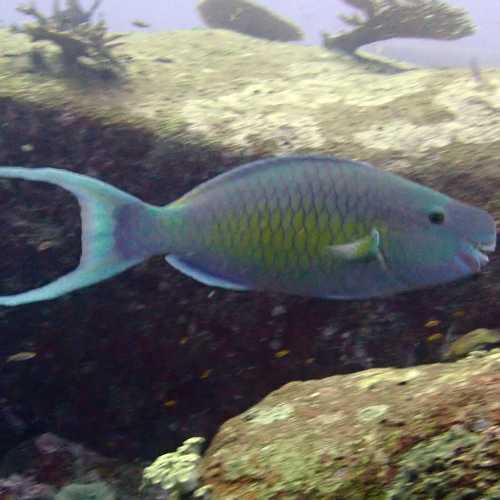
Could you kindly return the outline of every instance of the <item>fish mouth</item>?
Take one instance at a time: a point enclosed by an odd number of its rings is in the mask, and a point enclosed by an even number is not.
[[[485,252],[493,252],[496,247],[496,241],[482,242],[474,242],[469,240],[468,250],[463,251],[459,255],[461,260],[473,273],[477,273],[481,271],[482,267],[489,263],[489,259]]]
[[[492,241],[485,243],[472,243],[473,245],[477,250],[490,253],[495,251],[496,247],[496,240],[492,240]]]

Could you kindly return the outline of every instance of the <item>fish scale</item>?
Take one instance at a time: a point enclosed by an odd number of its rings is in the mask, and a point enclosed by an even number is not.
[[[219,210],[206,210],[207,206],[212,205],[215,191],[205,191],[207,199],[203,200],[204,194],[200,191],[200,200],[190,199],[194,204],[193,210],[207,212],[207,217],[201,224],[203,231],[210,234],[209,239],[200,234],[200,240],[210,240],[213,246],[208,249],[196,241],[190,244],[190,248],[198,248],[196,253],[202,255],[206,265],[208,255],[214,254],[214,262],[207,263],[211,273],[224,271],[224,265],[218,257],[223,254],[225,266],[233,272],[238,265],[258,279],[267,280],[271,278],[286,282],[288,277],[299,277],[310,270],[309,282],[314,276],[313,269],[317,272],[330,272],[336,263],[327,253],[328,246],[347,242],[347,238],[355,237],[364,230],[362,223],[351,222],[341,208],[348,209],[350,205],[341,203],[340,196],[335,197],[329,194],[337,192],[336,182],[341,182],[342,171],[335,177],[313,165],[310,171],[302,168],[302,172],[291,172],[285,166],[267,178],[256,178],[253,183],[247,183],[242,191],[238,185],[232,186],[232,193],[227,198],[228,203]],[[240,243],[233,255],[226,253],[230,250],[225,243],[228,233],[233,233],[234,240]],[[253,212],[258,215],[253,225],[248,223],[248,218]],[[356,212],[352,211],[352,219],[359,218]],[[278,237],[282,226],[283,241]],[[239,275],[238,279],[247,279],[247,275]],[[318,206],[323,207],[322,211],[318,212]],[[323,224],[317,223],[321,217]],[[240,182],[247,181],[243,177]]]
[[[97,179],[54,168],[0,167],[0,177],[15,178],[52,183],[67,189],[77,196],[82,212],[82,254],[79,266],[72,272],[40,288],[12,296],[0,296],[0,305],[14,305],[50,299],[109,278],[155,254],[165,254],[168,262],[180,271],[207,285],[239,290],[261,290],[325,298],[352,299],[378,297],[448,282],[477,273],[489,261],[483,251],[493,251],[496,244],[496,228],[494,219],[486,212],[394,174],[383,172],[367,164],[325,156],[298,156],[257,161],[230,171],[200,185],[169,205],[162,207],[150,205]]]

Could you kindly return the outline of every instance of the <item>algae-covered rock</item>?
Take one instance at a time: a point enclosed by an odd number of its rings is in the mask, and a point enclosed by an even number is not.
[[[214,487],[214,496],[221,500],[242,498],[333,499],[381,499],[406,500],[434,498],[450,500],[460,498],[498,498],[492,493],[500,488],[500,350],[495,350],[480,358],[470,357],[456,363],[425,365],[417,369],[373,369],[350,375],[340,375],[320,380],[290,383],[271,394],[254,407],[224,424],[202,459],[202,482]],[[284,405],[292,407],[286,419],[258,420],[247,415],[264,414]]]
[[[469,430],[460,425],[454,425],[447,431],[414,446],[401,456],[398,462],[399,470],[388,492],[388,499],[399,500],[423,498],[437,498],[449,500],[472,498],[481,498],[485,500],[493,500],[498,497],[492,494],[494,489],[500,488],[500,452],[500,426],[490,426],[486,432],[487,422],[483,422],[481,429]]]
[[[303,39],[303,34],[299,27],[268,9],[250,0],[201,0],[198,4],[197,8],[203,20],[209,27],[214,28],[226,29],[252,36],[265,39],[279,41],[295,41]]]

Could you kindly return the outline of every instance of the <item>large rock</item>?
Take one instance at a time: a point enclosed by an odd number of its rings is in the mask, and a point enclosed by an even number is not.
[[[500,72],[483,70],[480,82],[468,70],[426,71],[386,74],[317,47],[300,47],[263,41],[224,31],[195,30],[161,34],[134,34],[124,38],[124,45],[116,49],[126,63],[127,77],[121,84],[91,81],[71,81],[27,72],[28,37],[0,31],[0,164],[56,165],[99,177],[150,202],[165,204],[209,177],[254,158],[272,154],[322,152],[369,161],[381,168],[395,171],[491,211],[500,219],[500,114]],[[16,417],[0,419],[0,447],[9,446],[33,425],[55,430],[114,453],[157,455],[175,449],[184,439],[193,435],[210,436],[224,420],[237,414],[286,382],[385,365],[405,366],[438,358],[448,339],[474,329],[499,327],[500,264],[496,256],[479,279],[378,301],[348,302],[323,301],[255,293],[239,293],[207,288],[169,268],[159,256],[107,282],[53,301],[0,311],[3,354],[34,350],[38,355],[25,363],[10,363],[3,368],[0,386],[4,414]],[[79,219],[76,201],[64,191],[32,183],[1,181],[0,186],[0,293],[13,293],[44,283],[76,266],[79,254]]]
[[[256,406],[225,423],[214,439],[203,460],[202,481],[214,487],[214,497],[220,500],[244,499],[350,499],[384,499],[403,500],[436,498],[449,500],[470,498],[499,499],[500,492],[500,351],[488,354],[481,352],[453,364],[436,364],[404,369],[373,369],[350,375],[342,375],[306,382],[293,382],[272,393]]]

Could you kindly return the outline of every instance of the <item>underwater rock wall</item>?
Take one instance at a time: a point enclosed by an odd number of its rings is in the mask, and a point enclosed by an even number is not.
[[[395,171],[500,215],[500,141],[500,72],[483,70],[480,82],[468,71],[414,71],[390,75],[322,49],[266,42],[224,31],[198,30],[187,32],[129,35],[115,53],[126,62],[126,77],[119,83],[67,80],[33,72],[24,53],[30,49],[28,37],[0,32],[0,165],[56,165],[98,177],[151,203],[165,204],[206,179],[249,160],[271,154],[322,152],[373,162],[377,167]],[[49,429],[86,442],[111,455],[152,457],[176,448],[186,438],[197,434],[210,438],[225,419],[234,416],[288,381],[317,378],[379,366],[406,366],[438,359],[449,340],[476,328],[497,328],[500,322],[498,309],[500,265],[495,255],[483,275],[474,280],[379,301],[339,302],[209,289],[167,267],[161,255],[109,281],[50,302],[0,310],[1,354],[5,356],[24,350],[38,353],[32,360],[4,365],[0,385],[4,411],[17,417],[0,419],[0,445],[4,450],[31,432]],[[0,265],[1,294],[20,291],[51,280],[77,264],[79,253],[79,221],[76,201],[64,191],[40,185],[2,181],[0,187],[1,258]]]

